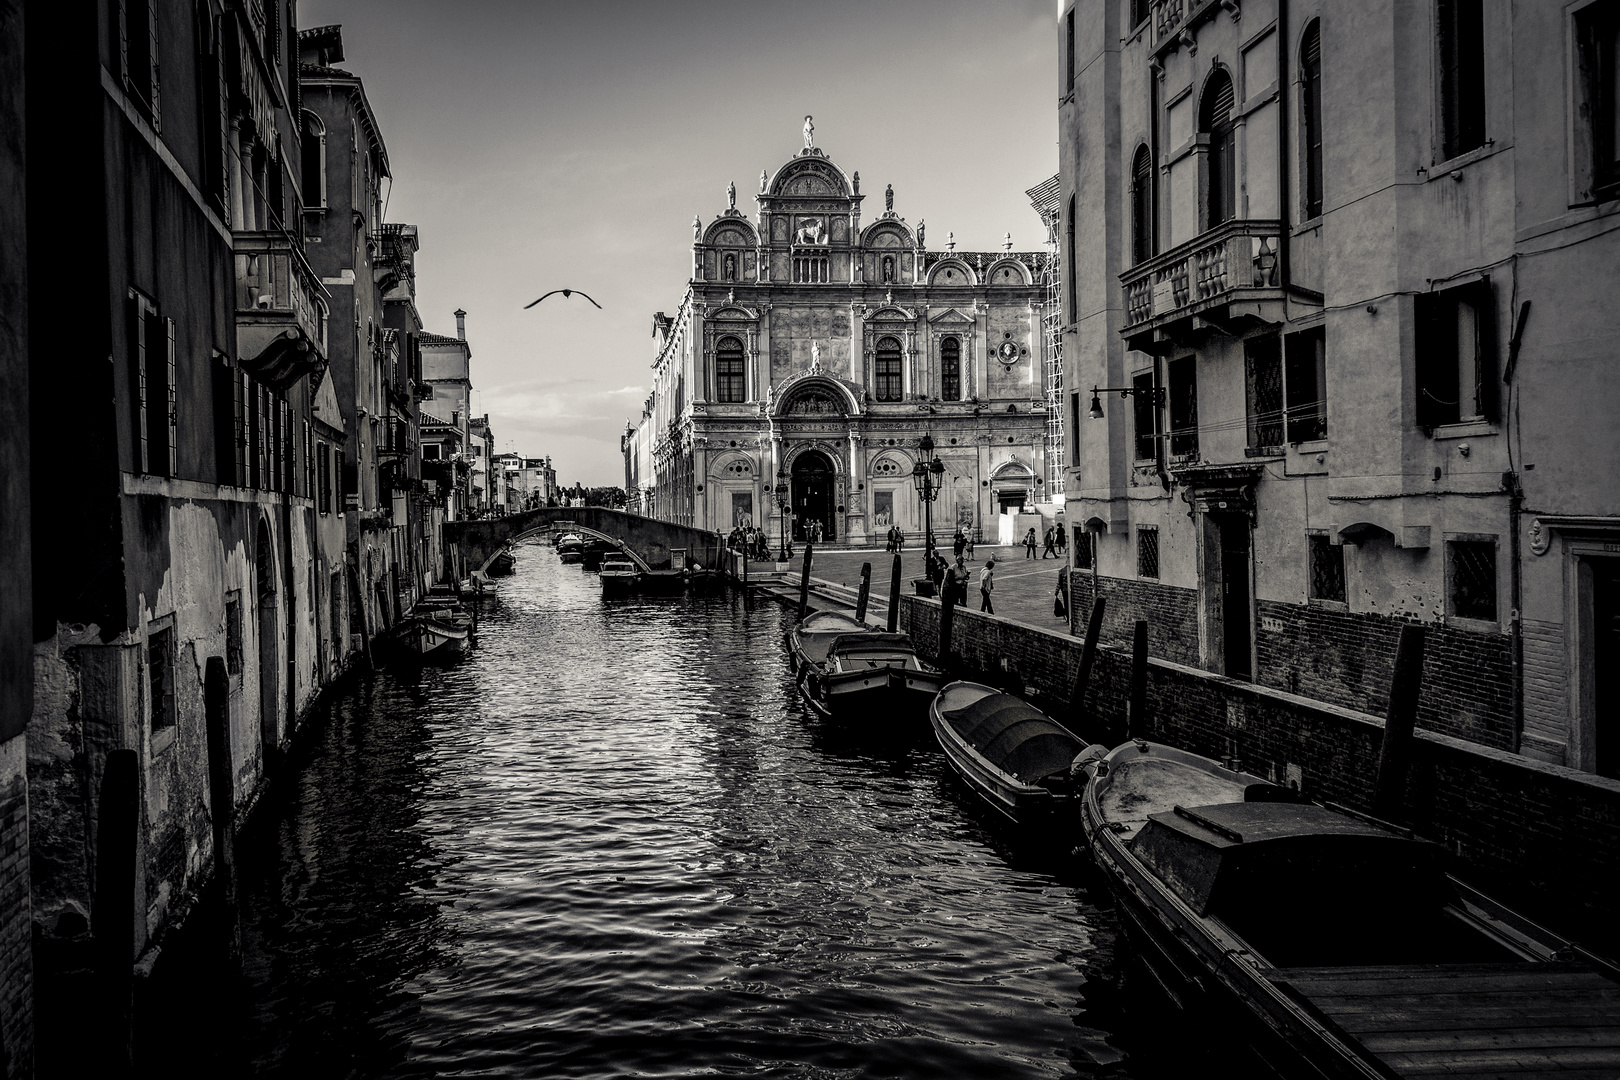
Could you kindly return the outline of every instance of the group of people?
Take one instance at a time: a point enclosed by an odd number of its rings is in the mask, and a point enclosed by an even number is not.
[[[904,535],[897,525],[891,525],[886,534],[886,552],[898,552],[903,550]]]
[[[957,543],[954,566],[937,550],[930,550],[926,557],[927,574],[944,602],[965,605],[968,600],[968,588],[973,575],[967,564],[963,544]],[[994,571],[996,560],[992,556],[979,572],[978,580],[981,597],[980,611],[994,614],[992,599],[994,588]]]
[[[1040,558],[1054,557],[1063,560],[1066,552],[1066,541],[1063,528],[1050,525],[1044,532],[1044,549]],[[1036,529],[1031,527],[1024,538],[1023,545],[1026,550],[1026,558],[1034,559],[1038,543]]]
[[[728,538],[728,547],[733,550],[741,551],[749,558],[763,561],[770,558],[769,542],[764,530],[752,525],[743,525],[733,529]]]

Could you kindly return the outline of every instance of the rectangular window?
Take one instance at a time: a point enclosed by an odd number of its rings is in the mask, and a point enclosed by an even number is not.
[[[1151,371],[1133,376],[1132,384],[1134,392],[1132,398],[1134,413],[1134,456],[1136,460],[1156,460],[1157,456],[1159,411],[1153,402],[1154,376]]]
[[[1073,93],[1076,77],[1075,9],[1071,7],[1066,16],[1066,53],[1065,57],[1066,89],[1068,93]]]
[[[316,449],[318,509],[321,514],[331,513],[332,505],[331,468],[329,446],[324,442],[318,442]]]
[[[1415,350],[1417,397],[1415,412],[1418,425],[1427,429],[1462,421],[1497,418],[1497,384],[1494,293],[1488,277],[1448,289],[1418,295],[1414,298]]]
[[[1092,533],[1080,526],[1075,526],[1072,530],[1074,549],[1074,566],[1079,569],[1093,569]]]
[[[1320,24],[1314,21],[1307,29],[1302,45],[1300,63],[1301,99],[1301,122],[1304,164],[1303,189],[1303,217],[1309,219],[1322,215],[1323,196],[1322,74],[1320,48]]]
[[[174,671],[175,652],[173,627],[149,631],[146,657],[149,693],[148,712],[150,730],[156,732],[173,726],[175,722]]]
[[[1288,336],[1285,340],[1285,362],[1284,379],[1287,439],[1291,444],[1326,438],[1325,377],[1325,328],[1316,328]]]
[[[1199,451],[1196,364],[1196,356],[1188,356],[1169,362],[1168,369],[1170,454],[1177,457],[1196,457]]]
[[[165,352],[162,366],[163,376],[162,393],[158,400],[162,413],[162,427],[165,457],[160,463],[164,468],[164,476],[178,477],[178,416],[176,330],[174,319],[164,318],[162,322],[162,341]]]
[[[1157,527],[1138,526],[1136,530],[1137,540],[1137,572],[1139,577],[1154,579],[1159,578],[1159,537]]]
[[[302,446],[303,460],[303,490],[301,494],[307,498],[314,498],[316,491],[316,471],[312,427],[309,421],[304,421]]]
[[[160,120],[160,71],[157,10],[153,0],[119,0],[112,11],[118,37],[117,48],[125,91],[157,128]]]
[[[717,353],[716,366],[716,385],[717,401],[724,403],[740,403],[746,401],[744,355],[740,348],[736,349],[721,348]]]
[[[1449,614],[1456,617],[1493,621],[1497,619],[1496,545],[1494,540],[1452,540],[1446,544],[1449,609]]]
[[[1280,452],[1284,433],[1283,370],[1280,340],[1274,333],[1246,340],[1245,345],[1248,447],[1254,453]]]
[[[1580,199],[1598,202],[1620,194],[1620,66],[1620,0],[1601,0],[1582,9],[1576,14],[1576,37],[1579,75],[1576,87],[1576,136]]]
[[[1310,585],[1310,598],[1341,602],[1346,602],[1346,588],[1343,545],[1333,545],[1328,535],[1314,534],[1308,537]]]
[[[150,454],[148,406],[150,365],[148,355],[148,305],[142,297],[131,293],[128,303],[128,339],[132,446],[134,472],[145,474],[149,471]]]
[[[237,372],[235,379],[235,438],[236,484],[240,487],[248,487],[251,480],[250,455],[252,432],[251,414],[252,400],[252,385],[250,377],[245,372]]]
[[[901,361],[900,354],[879,352],[876,359],[876,400],[883,402],[897,402],[902,400],[902,382]]]
[[[1436,32],[1438,57],[1441,136],[1441,160],[1447,160],[1484,145],[1486,141],[1484,37],[1483,30],[1483,0],[1436,0]]]
[[[228,673],[239,674],[243,671],[243,645],[240,594],[235,591],[227,596],[225,604],[226,657]]]

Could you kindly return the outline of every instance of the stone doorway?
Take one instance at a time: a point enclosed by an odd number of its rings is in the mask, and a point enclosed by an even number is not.
[[[791,480],[794,539],[801,541],[809,540],[811,521],[821,522],[823,542],[836,539],[835,489],[836,473],[830,460],[822,452],[811,450],[800,454],[793,464]]]

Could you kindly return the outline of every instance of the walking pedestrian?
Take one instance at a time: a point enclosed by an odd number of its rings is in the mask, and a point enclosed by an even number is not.
[[[1067,541],[1066,536],[1066,530],[1064,526],[1060,521],[1055,527],[1056,550],[1059,558],[1064,558],[1066,554]]]
[[[1044,533],[1044,549],[1042,555],[1043,560],[1048,557],[1056,557],[1055,546],[1055,536],[1056,530],[1049,526]]]
[[[986,563],[980,573],[979,584],[982,600],[980,610],[993,615],[992,595],[994,587],[994,572],[995,560],[992,556]]]
[[[1037,543],[1035,527],[1030,527],[1023,541],[1026,552],[1026,559],[1034,559]]]
[[[965,551],[966,557],[970,559],[974,558],[975,540],[971,530],[965,533]]]
[[[953,540],[953,557],[961,558],[966,545],[966,539],[961,529],[957,528]]]
[[[1068,610],[1067,606],[1069,577],[1070,570],[1068,564],[1064,563],[1058,574],[1054,605],[1054,617],[1061,618],[1067,620]]]

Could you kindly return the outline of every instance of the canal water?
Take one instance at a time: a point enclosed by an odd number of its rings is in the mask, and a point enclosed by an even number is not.
[[[1143,1056],[1166,1039],[1121,1008],[1113,913],[1093,899],[1077,862],[1048,847],[1023,850],[967,800],[921,719],[885,738],[891,716],[844,735],[824,727],[796,699],[782,640],[790,616],[780,605],[735,597],[603,600],[596,578],[537,544],[519,547],[517,572],[481,610],[479,648],[459,666],[362,682],[327,706],[240,839],[241,974],[220,968],[210,919],[197,919],[151,979],[138,1032],[142,1065],[181,1074],[323,1077],[488,1076],[533,1077],[1161,1077],[1182,1072]]]

